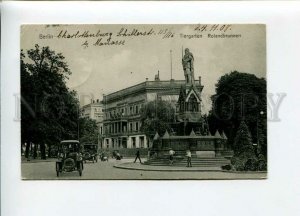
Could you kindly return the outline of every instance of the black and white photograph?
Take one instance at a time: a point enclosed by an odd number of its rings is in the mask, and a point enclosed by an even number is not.
[[[21,109],[19,117],[21,121],[21,164],[22,180],[50,180],[73,179],[81,180],[154,179],[184,180],[193,179],[267,179],[268,156],[267,151],[267,98],[266,61],[266,26],[262,24],[188,24],[156,25],[144,24],[137,25],[125,24],[104,25],[99,24],[87,25],[21,25],[20,71],[21,69]]]
[[[300,183],[300,135],[298,131],[300,119],[297,109],[300,105],[299,82],[300,60],[299,38],[300,32],[300,1],[74,1],[70,2],[50,1],[35,2],[5,1],[1,3],[1,163],[1,215],[10,216],[96,215],[149,216],[157,215],[190,216],[241,215],[245,216],[300,215]]]

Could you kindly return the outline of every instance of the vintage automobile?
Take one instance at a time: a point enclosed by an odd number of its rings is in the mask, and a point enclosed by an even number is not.
[[[83,159],[86,164],[86,161],[92,161],[93,163],[98,161],[98,145],[96,144],[87,143],[83,144]]]
[[[117,160],[121,160],[123,157],[118,150],[114,150],[112,154],[112,157],[116,159]]]
[[[56,169],[57,177],[63,172],[69,172],[78,171],[79,175],[82,176],[83,167],[82,148],[79,141],[77,140],[63,140],[65,141],[61,141],[58,147],[58,161],[56,161]]]

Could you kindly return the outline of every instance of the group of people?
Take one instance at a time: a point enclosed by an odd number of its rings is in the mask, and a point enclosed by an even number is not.
[[[192,167],[191,158],[191,151],[189,150],[186,151],[187,163],[187,167]],[[175,152],[174,150],[170,149],[169,152],[169,157],[170,165],[173,165]],[[137,150],[136,155],[134,162],[135,164],[137,160],[138,159],[141,164],[142,162],[140,156],[140,152],[141,151]]]
[[[187,163],[187,167],[192,167],[191,158],[191,152],[189,149],[186,151]],[[170,149],[169,152],[169,157],[170,165],[173,165],[175,152],[174,150]]]

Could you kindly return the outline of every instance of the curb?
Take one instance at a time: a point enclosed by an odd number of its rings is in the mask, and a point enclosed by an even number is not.
[[[149,171],[153,171],[166,172],[164,171],[171,172],[204,172],[222,172],[222,170],[214,170],[210,169],[204,170],[206,169],[195,169],[191,170],[183,168],[175,169],[159,169],[158,166],[154,168],[148,165],[144,165],[145,167],[145,168],[141,167],[142,168],[136,167],[131,167],[121,166],[127,164],[132,164],[128,162],[129,163],[124,163],[117,165],[112,166],[115,168],[131,170]],[[146,168],[146,166],[147,166],[149,167]]]
[[[33,163],[48,162],[54,162],[57,160],[53,159],[55,160],[29,160],[31,161],[24,160],[20,162],[24,164],[27,163]]]

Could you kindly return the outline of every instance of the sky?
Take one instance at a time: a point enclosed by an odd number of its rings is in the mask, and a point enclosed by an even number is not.
[[[183,25],[122,25],[22,25],[21,30],[21,49],[26,50],[34,48],[35,44],[41,46],[48,46],[57,53],[62,53],[72,73],[66,83],[69,88],[77,91],[82,105],[90,102],[91,97],[95,99],[102,99],[102,95],[110,93],[143,82],[148,78],[152,80],[159,69],[161,80],[171,80],[171,50],[172,52],[172,77],[176,80],[185,80],[181,62],[182,54],[182,48],[188,48],[194,57],[194,68],[195,80],[200,76],[204,87],[202,94],[204,109],[209,109],[211,103],[209,98],[215,91],[215,85],[221,76],[234,70],[254,74],[259,78],[266,77],[266,32],[264,25],[231,25],[213,24],[207,25],[203,24]],[[118,43],[121,45],[94,45],[99,38],[103,42],[109,41]],[[212,38],[208,35],[235,35],[235,38]],[[143,35],[130,34],[134,29]],[[124,35],[125,28],[127,31]]]

